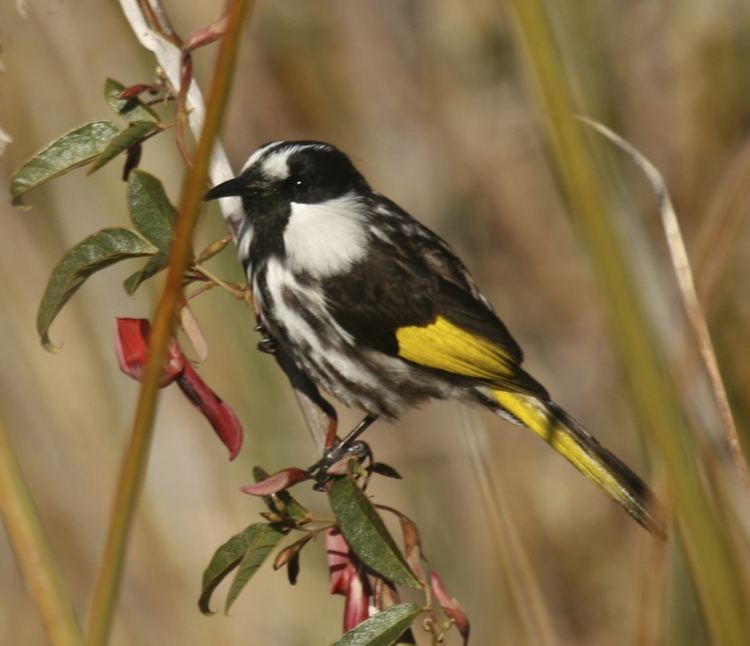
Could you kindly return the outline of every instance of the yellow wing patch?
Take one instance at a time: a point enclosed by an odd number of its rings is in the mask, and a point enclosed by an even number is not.
[[[516,369],[515,363],[505,350],[496,343],[458,327],[439,315],[435,322],[426,326],[411,326],[399,328],[396,332],[400,357],[426,367],[437,369],[460,376],[502,383],[513,380]]]

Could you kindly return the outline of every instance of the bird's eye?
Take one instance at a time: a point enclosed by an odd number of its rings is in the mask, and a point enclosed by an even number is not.
[[[306,193],[309,188],[309,183],[306,179],[300,178],[294,179],[294,190],[297,195],[301,195]]]

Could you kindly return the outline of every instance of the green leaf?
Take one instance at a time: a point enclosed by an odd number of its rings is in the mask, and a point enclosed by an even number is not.
[[[49,327],[56,316],[68,300],[90,275],[114,263],[127,258],[150,255],[155,253],[157,249],[137,234],[129,230],[120,228],[112,228],[102,230],[89,236],[68,251],[54,269],[44,292],[37,316],[37,329],[42,343],[47,350],[55,349],[48,336]]]
[[[162,183],[155,177],[143,171],[131,171],[128,183],[128,204],[133,224],[140,233],[159,248],[159,252],[150,258],[144,267],[127,278],[124,282],[124,288],[128,294],[133,294],[140,284],[166,267],[168,260],[168,252],[172,242],[176,217],[176,211],[166,195]]]
[[[144,137],[159,129],[159,125],[151,121],[136,121],[129,124],[129,126],[114,137],[107,146],[94,161],[90,167],[87,174],[92,174],[123,152],[142,141]]]
[[[333,646],[390,646],[395,643],[408,628],[416,617],[423,610],[414,603],[404,603],[392,606],[374,615],[361,623],[341,637]]]
[[[147,106],[137,98],[127,99],[117,98],[119,93],[126,88],[119,82],[110,78],[105,82],[104,94],[108,104],[115,113],[126,118],[131,122],[138,121],[151,121],[155,123],[159,123],[160,119],[157,113]]]
[[[123,287],[128,295],[133,295],[139,286],[145,281],[161,271],[168,265],[168,253],[161,250],[150,257],[144,266],[139,270],[130,275],[123,283]]]
[[[417,589],[421,588],[421,584],[411,571],[402,554],[373,505],[351,477],[347,476],[339,479],[332,485],[329,494],[329,501],[340,528],[348,544],[363,563],[386,579],[398,584]]]
[[[176,210],[169,200],[159,179],[143,171],[135,170],[129,176],[127,194],[128,205],[132,221],[138,231],[161,250],[169,249],[173,238],[176,219]]]
[[[250,539],[231,585],[225,604],[225,613],[227,613],[242,590],[285,534],[269,524],[258,524]]]
[[[38,152],[20,168],[11,178],[10,189],[14,205],[19,206],[23,204],[21,198],[28,191],[89,162],[100,154],[122,130],[110,121],[98,121],[86,124],[64,135]]]
[[[202,590],[199,600],[199,608],[203,614],[213,614],[209,606],[211,596],[214,590],[219,584],[234,568],[238,566],[259,528],[267,526],[266,524],[256,523],[251,525],[232,537],[217,549],[203,574],[202,583]]]

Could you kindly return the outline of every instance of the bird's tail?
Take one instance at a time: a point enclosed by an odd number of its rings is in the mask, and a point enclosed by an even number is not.
[[[605,448],[576,421],[554,402],[541,400],[529,395],[493,389],[487,392],[492,406],[501,416],[509,415],[517,422],[533,431],[625,509],[637,522],[656,535],[665,536],[654,496],[645,483],[622,462]]]

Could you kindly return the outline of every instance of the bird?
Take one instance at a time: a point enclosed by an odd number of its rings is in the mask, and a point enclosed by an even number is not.
[[[266,347],[278,348],[314,384],[348,406],[361,408],[367,415],[345,440],[346,445],[378,418],[393,419],[428,400],[454,398],[486,407],[508,422],[530,429],[626,510],[637,522],[658,536],[663,533],[653,493],[641,479],[551,398],[546,388],[522,368],[523,352],[450,245],[387,197],[374,190],[346,154],[333,145],[318,141],[292,140],[266,143],[253,152],[238,175],[211,188],[203,199],[241,197],[244,215],[237,237],[238,257],[244,268]]]

